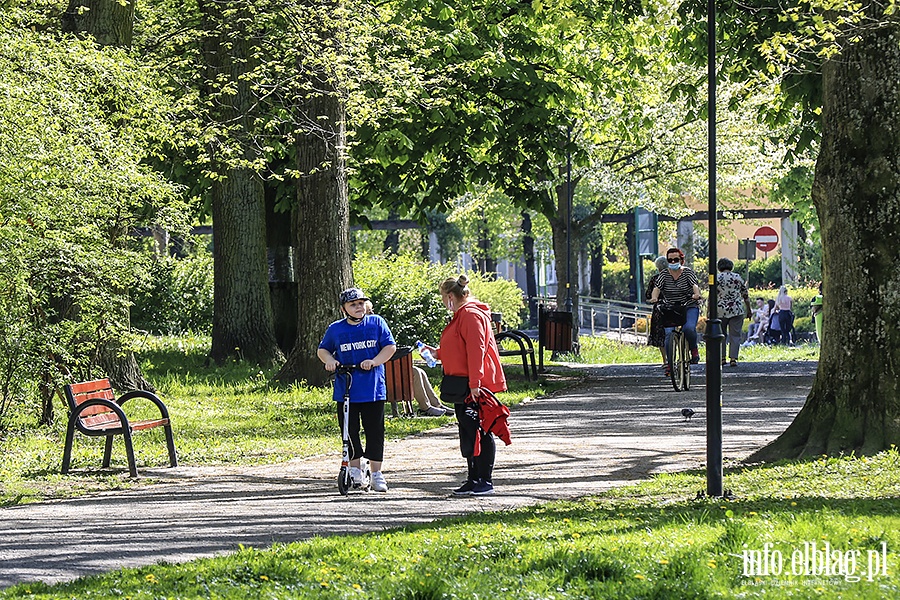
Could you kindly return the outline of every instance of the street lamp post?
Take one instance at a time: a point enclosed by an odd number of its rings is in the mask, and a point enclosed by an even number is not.
[[[567,158],[566,207],[567,218],[566,227],[566,250],[567,254],[566,263],[566,287],[565,310],[572,313],[573,305],[571,290],[571,264],[572,260],[571,243],[572,201],[572,186],[571,173],[572,169],[571,152],[571,138],[572,128],[570,124],[567,130]]]
[[[707,495],[711,497],[723,496],[722,425],[722,393],[721,348],[724,336],[717,313],[717,291],[716,287],[717,261],[716,132],[716,47],[715,0],[708,0],[707,24],[708,42],[708,183],[709,239],[709,306],[706,333],[707,348],[706,365],[707,380],[706,397],[707,425]]]

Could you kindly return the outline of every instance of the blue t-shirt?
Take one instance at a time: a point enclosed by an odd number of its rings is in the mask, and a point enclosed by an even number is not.
[[[396,343],[384,319],[377,315],[366,315],[358,325],[351,325],[344,319],[331,323],[318,347],[328,350],[341,364],[359,364],[366,359],[374,359],[383,347]],[[380,365],[370,370],[355,369],[352,374],[352,383],[350,391],[350,402],[369,402],[386,400],[386,391],[384,366]],[[342,401],[347,377],[338,374],[335,378],[333,397],[335,401]]]

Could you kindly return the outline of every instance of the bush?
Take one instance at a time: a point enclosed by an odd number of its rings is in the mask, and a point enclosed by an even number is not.
[[[452,265],[439,265],[415,259],[409,255],[381,256],[362,254],[353,261],[354,283],[365,292],[373,303],[374,311],[386,320],[399,346],[413,346],[418,339],[435,345],[447,320],[447,310],[442,305],[437,288],[443,280],[452,274]]]
[[[522,325],[522,312],[527,308],[522,291],[514,281],[499,279],[488,279],[479,273],[470,273],[467,275],[471,278],[470,289],[475,297],[489,306],[493,312],[502,313],[503,323],[509,328],[517,329]]]
[[[415,259],[408,255],[398,256],[383,256],[361,255],[354,260],[353,268],[356,283],[372,300],[375,312],[386,320],[398,344],[402,346],[412,346],[419,339],[428,343],[437,344],[448,319],[448,314],[440,299],[439,286],[446,278],[458,275],[453,264],[440,265]],[[493,311],[503,313],[504,322],[511,327],[517,327],[520,323],[520,311],[523,305],[522,292],[514,282],[500,279],[492,281],[477,273],[466,273],[471,280],[470,288],[473,295],[490,306]]]
[[[810,333],[815,331],[815,326],[812,318],[808,316],[795,318],[794,325],[794,329],[798,332]]]
[[[782,283],[782,275],[781,254],[776,254],[772,256],[761,260],[750,261],[748,286],[755,288],[764,288],[773,287],[777,289]],[[744,273],[743,263],[740,268],[736,267],[737,272]]]
[[[143,286],[136,287],[132,294],[131,321],[133,328],[149,331],[155,334],[177,334],[189,332],[210,334],[213,315],[213,261],[209,254],[182,258],[151,256]]]
[[[622,300],[629,300],[629,281],[631,274],[628,262],[605,262],[603,267],[602,293],[604,298]],[[643,289],[642,289],[638,294],[643,295]]]

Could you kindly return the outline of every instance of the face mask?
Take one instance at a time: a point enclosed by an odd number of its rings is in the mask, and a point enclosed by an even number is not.
[[[681,269],[682,265],[679,263],[668,263],[668,268],[671,270],[676,271],[680,269]]]

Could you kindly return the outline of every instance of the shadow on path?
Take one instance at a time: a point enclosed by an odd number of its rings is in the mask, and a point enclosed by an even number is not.
[[[578,387],[515,407],[510,419],[514,443],[506,448],[499,441],[494,481],[498,493],[486,498],[450,498],[449,493],[464,477],[464,462],[459,456],[455,424],[387,445],[385,471],[391,489],[387,494],[359,493],[339,497],[335,482],[339,456],[326,456],[252,468],[190,467],[143,469],[142,474],[157,481],[153,487],[0,509],[0,587],[36,580],[52,583],[121,568],[148,565],[162,561],[179,562],[235,551],[239,545],[259,547],[324,535],[372,531],[480,511],[499,510],[595,493],[655,474],[702,467],[705,460],[705,389],[702,365],[695,368],[692,391],[676,393],[654,365],[582,367],[588,378]],[[723,454],[726,461],[739,460],[776,437],[794,419],[811,387],[816,363],[745,363],[723,374]],[[680,415],[686,406],[697,412],[690,421]]]

